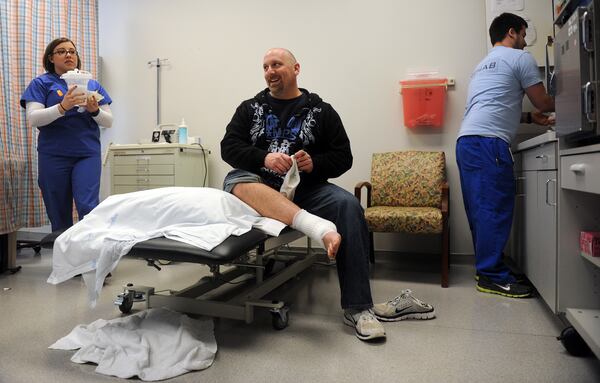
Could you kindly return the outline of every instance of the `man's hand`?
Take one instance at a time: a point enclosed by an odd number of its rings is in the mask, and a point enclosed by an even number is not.
[[[539,111],[535,111],[531,112],[532,122],[538,125],[547,126],[554,125],[555,123],[555,118],[553,115],[549,116],[544,114]]]
[[[264,166],[269,169],[279,174],[286,174],[291,167],[293,162],[291,157],[285,154],[281,153],[269,153],[265,158],[264,162]]]
[[[313,162],[311,157],[308,153],[303,150],[300,150],[294,154],[297,164],[299,170],[307,173],[311,173],[313,169]]]

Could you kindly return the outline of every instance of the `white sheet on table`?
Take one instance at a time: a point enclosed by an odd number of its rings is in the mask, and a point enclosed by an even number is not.
[[[96,373],[126,378],[137,376],[142,380],[149,381],[168,379],[193,370],[201,370],[211,366],[217,351],[212,319],[192,319],[185,315],[162,308],[147,310],[125,317],[108,320],[99,319],[88,325],[78,325],[66,336],[62,338],[48,348],[54,349],[69,350],[79,349],[70,360],[76,363],[86,363],[91,362],[97,364]]]
[[[67,230],[56,239],[53,249],[53,270],[47,281],[52,284],[58,284],[81,273],[87,286],[90,304],[94,306],[107,274],[115,268],[121,258],[137,243],[153,238],[164,236],[171,239],[187,243],[209,251],[231,235],[239,236],[247,232],[254,226],[268,234],[276,236],[286,226],[281,222],[260,216],[254,209],[229,193],[213,188],[170,187],[109,196],[82,220]]]

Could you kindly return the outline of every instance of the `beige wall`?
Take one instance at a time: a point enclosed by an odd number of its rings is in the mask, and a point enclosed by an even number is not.
[[[204,145],[212,151],[210,166],[210,186],[219,187],[230,167],[220,159],[219,143],[225,128],[238,104],[264,87],[261,64],[262,55],[269,47],[280,46],[292,49],[301,64],[300,85],[319,94],[334,106],[341,116],[351,140],[355,159],[353,168],[334,182],[351,191],[357,181],[369,179],[371,153],[407,149],[442,150],[446,152],[451,193],[451,252],[456,253],[473,253],[470,236],[463,209],[454,151],[456,137],[462,117],[470,72],[487,51],[485,28],[485,2],[481,0],[436,0],[414,1],[382,0],[365,1],[321,0],[290,1],[238,0],[211,1],[203,0],[99,0],[100,53],[103,59],[102,82],[114,101],[112,107],[115,118],[113,128],[104,132],[103,143],[133,143],[150,137],[156,118],[156,70],[148,66],[147,62],[158,57],[170,60],[162,73],[162,122],[177,122],[184,116],[191,136],[201,136]],[[398,81],[404,78],[408,68],[438,68],[441,74],[456,78],[456,87],[448,92],[445,126],[440,129],[406,129],[402,122],[402,107]],[[435,251],[437,243],[428,239],[406,239],[399,236],[381,235],[376,242],[377,249]]]

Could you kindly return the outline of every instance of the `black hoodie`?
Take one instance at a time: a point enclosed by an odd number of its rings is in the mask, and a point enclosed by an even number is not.
[[[274,115],[272,106],[267,95],[269,90],[265,89],[251,99],[242,102],[238,107],[231,121],[227,126],[225,135],[221,143],[221,157],[232,167],[246,170],[258,174],[271,186],[278,189],[284,177],[272,172],[264,167],[265,156],[270,152],[280,152],[291,155],[303,149],[311,156],[313,163],[313,172],[300,174],[302,184],[323,182],[330,178],[338,177],[351,168],[353,159],[349,140],[339,116],[330,104],[326,103],[316,94],[300,88],[303,95],[287,121],[279,121],[279,116]]]

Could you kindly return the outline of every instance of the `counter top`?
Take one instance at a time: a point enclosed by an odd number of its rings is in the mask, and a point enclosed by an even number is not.
[[[182,148],[198,150],[202,150],[207,152],[211,152],[210,151],[197,144],[190,144],[168,143],[146,143],[142,144],[111,144],[108,149],[120,150],[143,149],[154,149],[177,148]]]
[[[532,148],[550,142],[557,141],[556,133],[552,130],[548,130],[548,131],[540,135],[527,140],[522,142],[518,144],[513,148],[513,152],[517,152]]]

